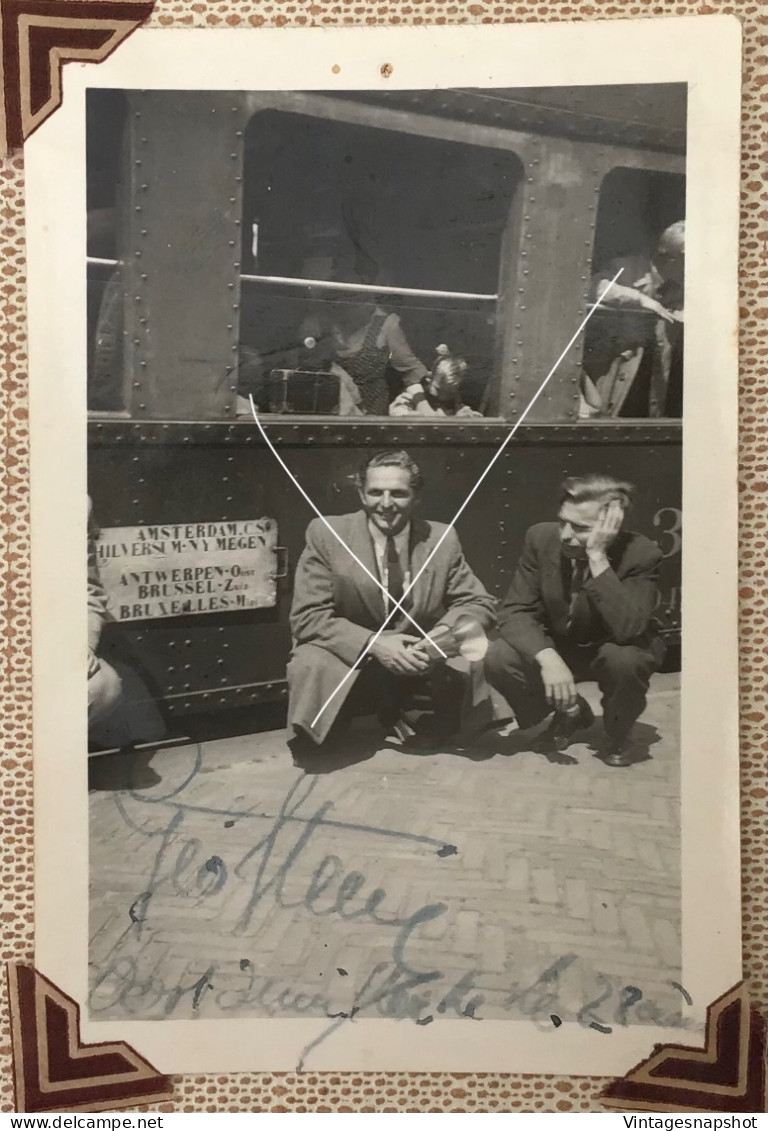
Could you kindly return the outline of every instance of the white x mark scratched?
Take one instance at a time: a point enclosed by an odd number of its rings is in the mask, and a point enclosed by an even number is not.
[[[486,477],[522,424],[563,360],[594,313],[603,303],[606,296],[622,273],[623,267],[614,275],[585,316],[533,396],[487,465],[418,571],[405,589],[400,602],[391,599],[393,606],[380,627],[371,637],[353,664],[317,713],[311,725],[315,726],[326,709],[369,653],[398,610],[404,613],[424,637],[428,640],[428,635],[410,616],[400,603],[406,598],[429,565],[445,539],[460,517]],[[259,419],[251,395],[250,402],[254,419],[266,443],[280,464],[311,507],[364,571],[388,597],[388,592],[378,579],[371,573],[320,513],[288,468],[270,441]],[[445,655],[433,642],[429,641],[444,657]]]
[[[393,605],[387,621],[399,610],[443,658],[447,658],[442,650],[418,624],[402,604],[412,585],[408,587],[399,601],[395,600],[386,587],[360,559],[322,514],[285,463],[267,435],[256,411],[252,396],[250,396],[251,409],[258,428],[265,442],[280,465],[318,517],[364,572],[377,586]]]

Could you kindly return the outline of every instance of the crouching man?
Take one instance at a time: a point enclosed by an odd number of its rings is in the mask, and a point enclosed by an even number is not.
[[[96,548],[96,530],[92,516],[92,502],[88,498],[88,574],[88,665],[87,678],[88,724],[90,733],[111,716],[121,699],[122,687],[120,676],[98,653],[102,629],[107,617],[107,606],[106,595],[99,575]]]
[[[574,671],[587,670],[602,692],[605,745],[602,756],[608,766],[622,767],[632,764],[631,731],[644,709],[650,678],[663,658],[663,645],[652,616],[657,598],[657,581],[661,552],[650,539],[622,528],[633,490],[631,485],[601,474],[567,479],[562,488],[558,521],[538,524],[528,530],[515,577],[500,611],[500,632],[486,656],[486,678],[506,698],[523,730],[543,721],[549,712],[555,711],[544,740],[552,749],[564,750],[576,732],[591,725],[595,719],[589,706],[576,689]]]
[[[299,740],[297,751],[306,754],[307,740],[316,747],[325,742],[335,722],[356,713],[376,713],[387,730],[396,729],[411,690],[419,682],[432,699],[435,743],[456,731],[469,672],[466,660],[445,660],[398,609],[357,669],[349,671],[399,601],[420,628],[440,639],[446,631],[471,618],[485,631],[495,620],[495,602],[466,563],[456,531],[451,528],[422,572],[447,526],[414,516],[422,486],[422,473],[406,451],[394,451],[375,454],[363,467],[357,480],[361,510],[326,519],[344,542],[343,546],[320,518],[312,521],[307,529],[306,546],[298,562],[290,621],[294,646],[287,670],[289,690],[288,723]],[[361,567],[361,563],[384,587],[386,594]],[[482,682],[481,664],[476,673]]]

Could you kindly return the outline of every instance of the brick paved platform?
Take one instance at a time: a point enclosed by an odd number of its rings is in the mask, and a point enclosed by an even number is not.
[[[347,1014],[411,1016],[423,1023],[441,1016],[530,1017],[548,1027],[569,1020],[607,1029],[628,1023],[674,1023],[685,996],[680,983],[680,920],[678,676],[655,676],[648,709],[636,732],[647,754],[626,770],[606,767],[591,749],[600,723],[558,763],[528,749],[518,734],[487,735],[470,750],[423,755],[382,746],[380,733],[363,719],[354,727],[347,756],[309,776],[294,767],[282,731],[98,760],[99,788],[91,793],[91,1013],[104,1019]],[[114,789],[126,772],[131,772],[133,789]],[[593,684],[583,691],[597,709]]]

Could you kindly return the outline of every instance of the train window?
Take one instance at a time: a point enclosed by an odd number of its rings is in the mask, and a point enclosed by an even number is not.
[[[244,193],[239,410],[246,411],[249,393],[266,412],[334,412],[343,415],[483,415],[494,376],[500,245],[522,169],[512,152],[273,110],[256,114],[246,134]]]
[[[608,280],[621,273],[588,326],[585,339],[580,417],[585,418],[682,417],[685,176],[641,169],[616,168],[607,175],[602,184],[598,208],[593,259],[593,299],[600,295]]]

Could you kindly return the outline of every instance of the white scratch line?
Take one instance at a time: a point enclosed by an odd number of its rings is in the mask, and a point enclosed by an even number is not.
[[[389,621],[396,611],[400,610],[411,623],[443,658],[447,658],[444,652],[428,635],[401,604],[392,597],[388,590],[374,574],[364,564],[318,509],[283,460],[270,440],[256,412],[252,394],[249,398],[254,419],[265,442],[287,475],[318,517],[364,572],[378,587],[394,606],[391,611],[385,623]],[[410,585],[401,598],[403,600],[412,587]]]
[[[584,318],[519,418],[502,443],[454,516],[403,594],[404,599],[427,567],[460,516],[529,413],[560,364],[596,310],[603,302],[606,296],[622,272],[622,267],[608,284]],[[394,614],[394,610],[387,617],[376,633],[368,641],[365,648],[357,658],[355,662],[325,702],[311,724],[313,728],[325,710],[375,644]]]

